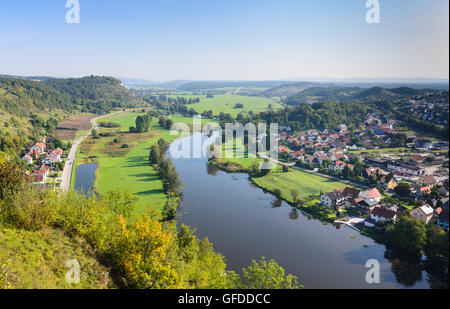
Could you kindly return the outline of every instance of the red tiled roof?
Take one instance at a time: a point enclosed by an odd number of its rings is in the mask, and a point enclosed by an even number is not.
[[[381,193],[376,189],[378,188],[372,188],[374,189],[370,189],[366,191],[370,197],[374,199],[377,198],[381,197]]]

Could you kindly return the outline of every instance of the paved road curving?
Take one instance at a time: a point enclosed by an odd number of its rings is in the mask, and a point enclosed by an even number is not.
[[[91,129],[84,135],[74,141],[72,146],[69,152],[68,157],[65,164],[62,176],[62,181],[60,187],[62,191],[68,191],[70,188],[72,176],[73,169],[73,165],[77,152],[79,146],[84,139],[91,134],[92,130],[97,128],[96,120],[110,115],[103,115],[90,120],[91,125]]]

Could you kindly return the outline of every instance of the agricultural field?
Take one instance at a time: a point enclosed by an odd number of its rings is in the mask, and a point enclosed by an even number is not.
[[[65,140],[72,140],[79,135],[77,131],[82,131],[86,133],[91,127],[90,120],[94,118],[98,117],[98,115],[87,115],[79,117],[73,118],[64,121],[58,124],[57,128],[54,132],[55,137]]]
[[[196,112],[200,113],[211,110],[215,116],[221,112],[228,113],[234,117],[239,113],[243,113],[244,114],[252,111],[256,113],[268,110],[269,103],[271,104],[273,109],[277,109],[283,106],[272,99],[266,98],[249,96],[245,96],[229,94],[223,94],[221,95],[216,95],[212,98],[207,98],[206,95],[194,95],[182,96],[188,98],[200,98],[200,102],[188,105],[186,106],[189,108],[193,108]],[[244,108],[235,109],[234,107],[237,103],[241,103],[244,107]],[[168,97],[175,97],[176,99],[177,95],[172,95]]]

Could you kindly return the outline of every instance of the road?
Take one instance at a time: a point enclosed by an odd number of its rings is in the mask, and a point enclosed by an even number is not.
[[[91,134],[92,130],[97,128],[96,120],[106,116],[101,116],[94,118],[90,120],[91,125],[91,129],[84,135],[74,141],[70,150],[63,170],[62,179],[60,187],[62,191],[68,191],[70,188],[72,176],[73,169],[73,165],[77,152],[79,146],[85,138]]]

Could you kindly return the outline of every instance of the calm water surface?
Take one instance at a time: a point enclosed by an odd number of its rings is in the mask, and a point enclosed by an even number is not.
[[[196,229],[196,235],[202,238],[207,236],[218,251],[225,255],[228,268],[239,272],[244,267],[248,266],[252,259],[258,259],[262,256],[275,259],[288,272],[298,276],[300,282],[309,288],[428,288],[427,273],[420,271],[415,272],[398,261],[391,262],[385,258],[385,247],[345,226],[336,226],[326,224],[292,208],[286,202],[276,201],[275,197],[252,185],[245,174],[228,174],[206,164],[208,160],[204,157],[199,159],[173,159],[183,183],[183,199],[179,214],[178,222],[188,225]],[[381,284],[367,284],[365,278],[366,273],[365,262],[370,259],[376,259],[380,262],[381,272]],[[191,141],[192,136],[176,140],[171,146],[179,149],[182,142]],[[202,140],[207,140],[203,135]]]
[[[90,164],[85,164],[81,165],[77,168],[75,182],[75,190],[82,193],[87,194],[91,194],[95,191],[93,191],[93,186],[95,178],[95,171],[97,168],[97,164],[93,163],[88,163]]]

